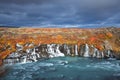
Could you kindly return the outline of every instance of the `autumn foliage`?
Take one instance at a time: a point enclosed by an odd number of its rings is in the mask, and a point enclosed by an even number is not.
[[[72,28],[66,29],[68,28],[0,28],[0,60],[5,58],[6,56],[12,52],[14,52],[16,49],[16,43],[23,45],[25,45],[27,43],[33,43],[34,45],[43,44],[57,43],[58,44],[76,44],[78,45],[87,43],[93,45],[99,49],[100,50],[104,49],[103,45],[105,40],[109,41],[111,44],[111,45],[116,47],[116,45],[114,41],[116,37],[113,37],[117,35],[115,34],[110,31],[103,28],[99,29],[84,29]],[[32,48],[32,46],[30,47],[25,47],[24,50],[26,50],[28,48]],[[119,48],[118,45],[117,47]],[[120,31],[119,29],[118,31]]]

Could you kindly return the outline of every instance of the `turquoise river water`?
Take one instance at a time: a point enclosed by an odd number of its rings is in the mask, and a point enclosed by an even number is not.
[[[5,66],[6,72],[4,74],[0,76],[0,80],[120,80],[120,60],[110,59],[101,59],[91,58],[73,57],[59,57],[57,58],[53,58],[44,60],[40,60],[36,62],[30,63],[21,64],[7,65]]]

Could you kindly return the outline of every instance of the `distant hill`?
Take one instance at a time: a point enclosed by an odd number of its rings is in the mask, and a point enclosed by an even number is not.
[[[0,28],[20,28],[17,26],[0,26]]]

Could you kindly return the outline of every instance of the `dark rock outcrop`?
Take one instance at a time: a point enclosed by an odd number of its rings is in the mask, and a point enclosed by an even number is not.
[[[95,47],[93,45],[83,44],[79,46],[77,45],[72,45],[68,44],[70,45],[64,44],[43,44],[35,46],[32,48],[25,49],[27,50],[25,51],[23,50],[24,46],[17,44],[16,45],[16,51],[11,53],[11,54],[7,56],[9,57],[5,57],[7,58],[3,60],[3,63],[8,64],[19,63],[34,62],[40,59],[49,58],[57,57],[70,56],[77,56],[86,57],[101,58],[113,58],[115,57],[114,53],[115,52],[111,50],[107,50],[101,51],[99,50]]]

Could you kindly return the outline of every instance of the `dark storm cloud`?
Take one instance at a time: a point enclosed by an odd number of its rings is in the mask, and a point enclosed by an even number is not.
[[[54,0],[0,0],[1,3],[10,4],[16,4],[18,5],[21,4],[19,5],[23,4],[21,5],[32,4],[30,3],[35,4],[40,4],[52,1]]]
[[[85,26],[83,27],[106,26],[110,26],[114,25],[119,26],[120,18],[119,20],[120,14],[120,4],[119,6],[120,0],[0,0],[0,25],[4,25],[23,26],[33,26],[58,25],[69,25],[67,26],[73,25],[77,25],[77,27]]]

